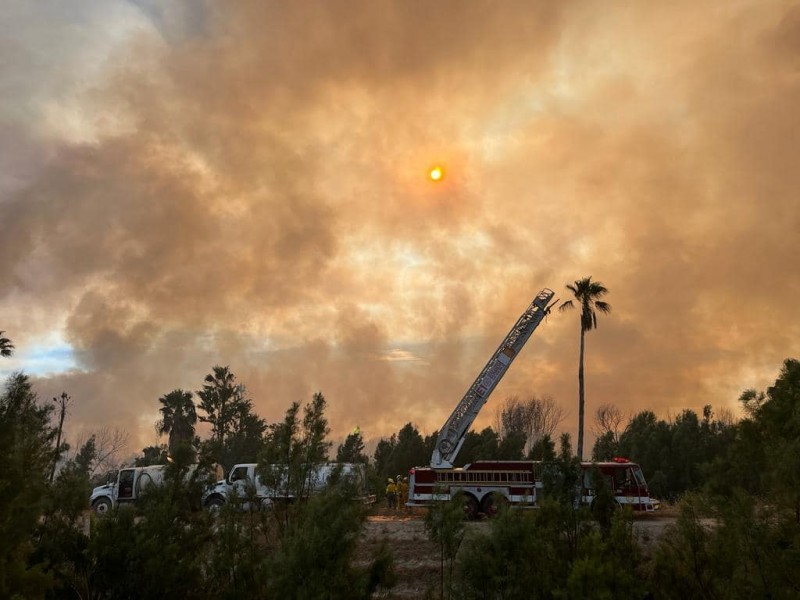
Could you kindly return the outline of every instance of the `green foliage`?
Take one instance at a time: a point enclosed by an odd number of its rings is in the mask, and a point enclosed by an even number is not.
[[[671,423],[657,418],[652,411],[644,411],[634,416],[619,439],[617,454],[628,458],[640,464],[644,472],[653,496],[672,501],[688,490],[698,489],[717,476],[721,467],[711,467],[729,448],[736,433],[733,426],[714,420],[710,406],[705,406],[702,421],[692,410],[685,410]],[[749,459],[743,457],[746,464]]]
[[[543,489],[543,496],[566,506],[577,506],[581,491],[582,475],[580,460],[572,454],[569,434],[564,433],[560,439],[560,453],[551,463],[544,464],[542,477]]]
[[[0,397],[0,454],[3,458],[3,466],[0,470],[0,576],[0,597],[11,598],[16,594],[25,598],[37,598],[50,586],[49,577],[43,575],[39,566],[29,566],[28,559],[33,549],[32,534],[43,512],[53,457],[53,444],[57,431],[49,425],[52,406],[40,406],[27,376],[16,372],[7,379],[4,392]]]
[[[612,460],[615,457],[620,455],[618,447],[618,443],[614,436],[614,433],[609,431],[602,434],[596,440],[592,450],[592,460],[599,462]]]
[[[613,516],[609,535],[602,537],[595,531],[588,531],[581,537],[576,559],[572,563],[562,592],[558,595],[565,598],[589,598],[601,600],[629,599],[634,600],[644,596],[641,577],[636,569],[640,561],[638,545],[635,540],[630,514],[620,511]]]
[[[214,519],[213,531],[208,552],[208,564],[206,570],[208,597],[233,600],[266,597],[267,583],[269,578],[268,559],[276,544],[276,535],[265,512],[253,511],[242,511],[233,503],[226,503]]]
[[[769,506],[757,503],[753,497],[742,493],[737,493],[730,497],[714,501],[696,494],[687,494],[682,501],[678,523],[666,533],[657,550],[654,562],[654,586],[657,598],[671,599],[700,597],[741,599],[758,598],[797,598],[800,594],[800,571],[796,568],[800,561],[800,527],[791,515]]]
[[[199,420],[211,424],[211,439],[205,442],[205,453],[209,454],[227,471],[235,464],[240,462],[255,461],[264,447],[264,435],[267,429],[267,423],[253,412],[252,401],[246,397],[245,386],[236,382],[236,377],[228,367],[214,366],[211,374],[206,376],[202,390],[197,392],[200,399],[199,408],[206,414],[199,414]]]
[[[268,583],[268,597],[305,599],[330,598],[367,598],[378,586],[387,587],[391,582],[392,569],[385,554],[380,557],[380,564],[374,563],[365,570],[354,569],[351,565],[364,517],[364,508],[355,500],[356,489],[342,482],[314,496],[303,506],[282,536],[280,547],[269,559],[271,577]]]
[[[393,554],[388,542],[383,541],[379,547],[366,574],[366,590],[369,597],[373,597],[375,593],[380,593],[384,590],[392,589],[396,584],[398,578],[396,572]]]
[[[190,599],[206,597],[203,576],[203,549],[211,528],[197,523],[206,516],[186,510],[187,491],[178,478],[169,483],[150,487],[140,500],[136,509],[119,509],[99,521],[90,541],[90,549],[97,564],[96,587],[112,598],[129,599],[150,599],[177,597]]]
[[[446,502],[438,502],[429,509],[425,517],[425,527],[430,539],[439,545],[440,555],[440,595],[443,599],[452,597],[453,581],[453,570],[456,556],[464,538],[465,530],[464,494],[460,492]]]
[[[780,505],[794,512],[796,522],[800,524],[800,361],[787,359],[775,384],[766,391],[768,399],[757,413],[756,417],[762,428],[766,445],[765,454],[771,468],[768,483]]]
[[[522,460],[527,439],[526,433],[520,431],[512,431],[502,438],[498,446],[498,457],[502,460]]]
[[[597,522],[604,539],[607,538],[611,530],[614,515],[619,509],[612,490],[599,468],[593,468],[591,474],[594,493],[594,499],[590,508],[593,516]]]
[[[466,436],[464,442],[456,460],[456,466],[463,466],[474,462],[478,460],[496,460],[500,458],[499,451],[499,435],[490,427],[486,427],[479,433],[469,431]]]
[[[360,430],[357,427],[352,433],[348,435],[343,443],[337,448],[336,462],[353,463],[366,464],[369,460],[364,452],[365,446]]]
[[[195,425],[197,421],[197,415],[191,392],[177,389],[158,399],[162,405],[160,411],[162,417],[158,425],[158,432],[169,436],[168,446],[170,453],[174,452],[177,445],[181,444],[189,446],[194,439]]]
[[[8,357],[12,356],[15,348],[11,340],[3,335],[5,332],[0,329],[0,357]]]
[[[504,511],[491,521],[490,533],[476,535],[465,544],[458,565],[456,591],[459,598],[504,599],[545,598],[549,590],[553,589],[556,575],[547,568],[558,567],[538,540],[533,514],[514,511]]]
[[[585,511],[575,511],[573,507],[551,498],[543,501],[540,509],[532,512],[506,510],[492,520],[490,533],[476,536],[465,542],[458,564],[459,581],[457,585],[458,597],[490,599],[567,598],[640,598],[644,596],[640,551],[634,535],[630,513],[614,512],[607,534],[603,535],[590,525]]]
[[[302,422],[300,418],[300,403],[294,402],[287,411],[284,420],[271,426],[267,441],[258,466],[258,471],[266,486],[279,490],[285,495],[300,498],[306,497],[310,491],[316,466],[326,461],[330,444],[326,439],[329,429],[325,414],[326,400],[322,394],[317,392],[311,402],[304,407]]]
[[[669,529],[648,560],[636,543],[630,512],[615,509],[613,500],[603,478],[596,473],[594,514],[577,504],[582,474],[567,436],[562,436],[558,456],[548,436],[530,450],[532,456],[543,459],[544,486],[537,511],[501,510],[485,534],[465,527],[461,500],[436,506],[425,518],[430,537],[439,543],[443,595],[465,598],[798,598],[800,589],[800,362],[788,359],[775,382],[766,392],[747,391],[740,398],[747,417],[737,424],[715,418],[710,406],[703,407],[702,417],[687,409],[669,423],[646,411],[635,416],[620,437],[618,453],[642,463],[652,490],[670,498],[684,493],[678,522]],[[163,485],[149,487],[137,505],[113,511],[104,519],[85,520],[91,470],[98,459],[98,440],[93,435],[61,469],[52,485],[47,484],[56,452],[51,406],[39,406],[28,377],[12,374],[0,398],[0,499],[0,598],[198,598],[365,598],[384,593],[397,579],[390,547],[385,546],[360,568],[352,565],[365,514],[352,481],[334,476],[324,493],[267,510],[239,511],[233,502],[214,515],[196,509],[209,478],[204,469],[190,469],[195,458],[191,443],[173,443]],[[215,415],[233,415],[227,423],[219,421],[218,451],[247,453],[264,451],[259,471],[269,476],[268,465],[285,468],[296,498],[307,497],[311,467],[326,460],[329,448],[325,398],[318,393],[308,405],[292,404],[283,422],[271,426],[267,445],[263,441],[265,426],[227,369],[216,368],[207,388],[233,390]],[[423,438],[411,423],[376,448],[375,461],[388,477],[427,462],[436,434]],[[472,461],[502,456],[501,442],[491,427],[469,435],[462,452]],[[361,434],[348,437],[336,456],[350,460],[364,456]],[[149,448],[148,463],[160,462],[166,447]],[[705,493],[685,493],[702,485]]]
[[[416,466],[429,464],[435,438],[435,434],[424,439],[412,423],[406,423],[396,435],[391,436],[388,440],[382,439],[376,447],[375,458],[376,471],[379,477],[379,481],[385,482],[387,478],[407,473],[409,469]]]
[[[56,598],[90,597],[94,564],[88,549],[89,539],[85,533],[88,499],[91,491],[90,468],[97,456],[96,439],[93,435],[81,448],[75,457],[62,466],[57,478],[44,497],[45,503],[44,516],[35,532],[35,550],[30,559],[30,564],[41,564],[43,569],[53,578],[54,588],[50,595]]]
[[[142,454],[135,459],[135,466],[163,465],[167,464],[167,456],[168,450],[166,445],[161,445],[159,446],[149,446],[142,449]]]
[[[528,458],[531,460],[535,460],[545,462],[551,462],[556,459],[555,444],[550,435],[544,435],[531,446]]]

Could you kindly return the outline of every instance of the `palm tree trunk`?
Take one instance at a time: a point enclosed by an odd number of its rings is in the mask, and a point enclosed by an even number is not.
[[[581,328],[579,363],[579,370],[578,374],[579,382],[579,419],[578,430],[577,453],[579,460],[583,460],[584,423],[585,404],[584,385],[584,358],[585,336],[585,330]]]

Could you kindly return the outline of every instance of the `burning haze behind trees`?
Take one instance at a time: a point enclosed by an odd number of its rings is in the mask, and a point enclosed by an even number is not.
[[[77,5],[10,0],[0,7],[3,91],[0,110],[0,326],[17,350],[1,364],[4,376],[24,366],[45,398],[67,391],[75,400],[71,418],[87,434],[104,426],[130,430],[132,448],[154,444],[155,399],[173,389],[194,390],[210,364],[228,364],[247,385],[257,413],[270,423],[280,419],[284,405],[325,389],[332,433],[339,440],[359,424],[370,446],[412,419],[426,434],[438,428],[514,318],[537,290],[593,273],[614,292],[614,317],[592,334],[586,367],[587,412],[612,402],[628,413],[648,408],[660,417],[725,401],[731,409],[740,390],[768,386],[775,364],[797,352],[798,226],[800,91],[796,81],[800,12],[795,3],[777,1],[640,3],[552,2],[398,4],[391,1],[317,4],[251,1],[220,3],[88,0]],[[568,413],[563,426],[576,432],[574,321],[551,318],[502,383],[497,396],[551,395]],[[444,177],[431,182],[430,166],[440,166]]]

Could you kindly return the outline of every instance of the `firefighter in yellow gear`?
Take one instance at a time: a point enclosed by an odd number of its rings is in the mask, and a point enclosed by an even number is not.
[[[408,501],[409,486],[407,477],[403,477],[402,479],[398,477],[399,484],[397,484],[398,490],[398,496],[399,506],[402,510],[406,510],[406,504]]]
[[[388,478],[388,483],[386,487],[386,492],[387,504],[389,509],[395,509],[397,506],[397,487],[394,480],[392,478]]]

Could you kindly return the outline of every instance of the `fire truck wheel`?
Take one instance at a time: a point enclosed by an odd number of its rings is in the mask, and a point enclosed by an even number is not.
[[[471,494],[468,493],[464,495],[464,512],[467,519],[473,520],[478,518],[479,514],[479,505],[477,499]]]
[[[494,492],[484,498],[481,504],[481,512],[485,514],[488,517],[493,517],[506,507],[507,507],[509,503],[507,498],[502,493]]]
[[[618,501],[614,500],[611,505],[612,512],[618,512],[622,507]],[[596,500],[593,500],[590,506],[590,509],[593,514],[600,509],[596,504]]]
[[[107,498],[100,498],[95,501],[92,507],[95,512],[98,516],[103,516],[107,514],[111,511],[112,507],[111,501]]]

